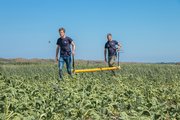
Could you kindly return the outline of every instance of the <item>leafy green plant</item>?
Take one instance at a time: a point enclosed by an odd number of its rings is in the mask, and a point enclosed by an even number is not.
[[[68,119],[73,119],[98,120],[102,119],[107,120],[111,119],[113,120],[144,119],[149,120],[153,119],[156,120],[169,119],[176,120],[180,119],[180,66],[176,65],[146,64],[121,64],[122,70],[117,71],[117,77],[112,77],[110,72],[84,73],[74,75],[72,80],[65,72],[65,82],[58,82],[58,74],[57,66],[50,62],[45,64],[35,63],[37,64],[3,64],[0,68],[0,119],[5,120],[20,119],[33,120]],[[88,68],[104,66],[102,63],[89,62],[88,65],[84,61],[77,64],[79,68],[90,67]]]

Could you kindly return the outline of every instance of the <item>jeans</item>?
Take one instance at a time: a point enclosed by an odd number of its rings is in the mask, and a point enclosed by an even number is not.
[[[71,56],[60,56],[59,61],[59,70],[62,71],[64,64],[65,61],[66,65],[66,66],[68,74],[72,75],[71,74]]]

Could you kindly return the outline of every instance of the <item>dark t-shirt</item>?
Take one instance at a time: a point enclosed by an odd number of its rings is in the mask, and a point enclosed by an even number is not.
[[[56,44],[60,46],[60,56],[70,56],[71,54],[71,50],[70,45],[73,40],[69,37],[66,36],[65,38],[60,38],[58,39]]]
[[[105,45],[105,48],[108,49],[108,56],[110,56],[117,55],[116,50],[116,45],[118,45],[118,42],[115,40],[111,40],[113,41],[107,41]]]

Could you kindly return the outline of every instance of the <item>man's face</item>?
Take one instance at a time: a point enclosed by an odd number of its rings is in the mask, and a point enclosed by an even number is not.
[[[60,36],[60,37],[64,37],[65,35],[64,31],[62,30],[59,32]]]
[[[111,41],[112,40],[112,36],[110,35],[107,36],[108,41]]]

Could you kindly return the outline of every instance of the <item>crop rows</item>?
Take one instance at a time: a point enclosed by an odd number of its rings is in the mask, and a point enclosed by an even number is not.
[[[57,120],[61,119],[70,120],[76,119],[83,120],[135,120],[176,120],[180,119],[180,66],[178,65],[145,64],[121,64],[122,70],[117,71],[117,77],[112,77],[110,72],[85,73],[73,75],[73,79],[64,73],[66,79],[62,82],[58,82],[58,71],[57,66],[52,63],[36,64],[7,64],[9,63],[0,65],[0,119],[5,120],[38,120],[36,119],[45,120]],[[79,68],[103,66],[103,64],[95,63],[89,63],[88,65],[84,63],[78,63]]]

